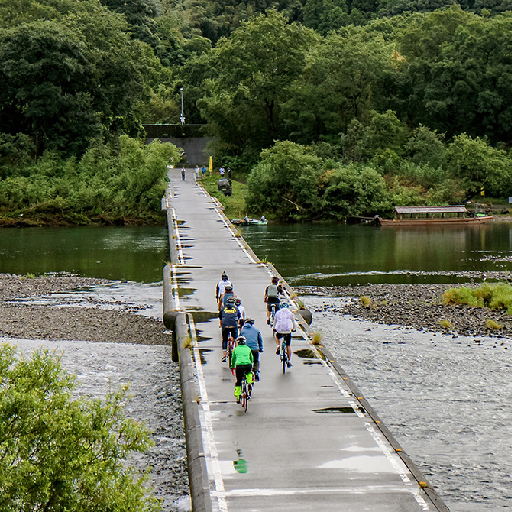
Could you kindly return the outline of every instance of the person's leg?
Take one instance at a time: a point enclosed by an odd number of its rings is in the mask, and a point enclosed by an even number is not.
[[[286,347],[288,359],[288,367],[290,367],[292,366],[291,359],[291,333],[289,333],[285,335]]]
[[[259,378],[259,350],[257,349],[253,349],[252,352],[254,361],[253,364],[253,370],[255,374],[255,377],[258,382]]]
[[[227,353],[227,345],[228,341],[229,331],[227,328],[222,328],[222,344],[223,354],[222,361],[224,362],[226,361]]]
[[[276,354],[279,355],[280,353],[280,341],[284,334],[276,332],[275,335],[275,339],[277,347]]]
[[[234,395],[238,403],[240,401],[241,391],[241,382],[245,372],[245,368],[242,366],[237,366],[235,369],[236,382],[235,383]]]

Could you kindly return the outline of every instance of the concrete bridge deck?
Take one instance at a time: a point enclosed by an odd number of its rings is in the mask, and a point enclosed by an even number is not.
[[[181,357],[183,392],[193,507],[195,511],[280,511],[409,512],[431,510],[448,510],[387,430],[341,368],[324,349],[312,345],[305,322],[292,341],[293,367],[283,375],[270,329],[266,324],[266,312],[263,296],[273,270],[259,261],[223,215],[216,202],[195,184],[193,170],[187,170],[187,179],[182,181],[180,169],[170,171],[169,195],[163,201],[170,223],[171,249],[171,266],[166,267],[164,278],[164,309],[186,311],[186,327],[176,329],[181,340]],[[215,287],[223,271],[227,272],[249,315],[263,334],[265,351],[261,356],[261,381],[257,383],[247,413],[233,400],[234,379],[226,363],[222,363],[221,337],[218,319],[206,312],[216,312]]]

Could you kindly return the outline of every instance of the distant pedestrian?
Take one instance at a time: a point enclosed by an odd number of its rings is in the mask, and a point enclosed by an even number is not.
[[[227,176],[230,181],[231,177],[232,172],[230,168],[231,167],[228,167],[227,172]]]
[[[186,171],[184,167],[183,167],[181,172],[182,176],[182,180],[186,180]]]
[[[206,174],[206,167],[204,166],[202,166],[202,177],[204,178]]]
[[[219,169],[219,173],[222,179],[225,175],[225,170],[224,166],[221,166]]]
[[[199,179],[200,175],[200,170],[197,164],[195,167],[195,172],[196,180]]]

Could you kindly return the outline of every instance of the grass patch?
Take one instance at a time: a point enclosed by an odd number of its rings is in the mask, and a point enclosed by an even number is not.
[[[372,299],[369,297],[365,296],[361,296],[360,299],[361,305],[364,307],[369,308],[372,304]]]
[[[485,324],[487,329],[492,330],[500,330],[504,327],[493,320],[492,319],[488,319]]]
[[[453,325],[450,320],[447,319],[443,319],[438,322],[440,326],[447,330],[449,330],[453,329]]]
[[[465,304],[471,307],[487,307],[493,310],[506,310],[507,314],[512,314],[512,286],[507,283],[486,284],[487,283],[475,288],[462,287],[449,289],[442,295],[442,300],[444,305]]]
[[[314,333],[312,339],[312,344],[315,345],[320,345],[321,343],[322,337],[322,333],[319,331],[318,331]]]
[[[245,197],[247,189],[247,185],[235,180],[232,180],[232,196],[225,196],[224,193],[218,190],[217,185],[220,175],[213,173],[210,177],[210,174],[198,181],[212,197],[216,197],[225,208],[224,214],[230,219],[235,218],[243,218],[246,214],[250,217],[252,213],[247,211]]]

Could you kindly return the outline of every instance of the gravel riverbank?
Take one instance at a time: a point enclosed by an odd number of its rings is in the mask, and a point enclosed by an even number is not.
[[[0,274],[0,341],[17,344],[20,351],[27,352],[42,347],[62,353],[62,363],[65,369],[76,375],[80,383],[79,393],[101,398],[110,388],[129,382],[129,392],[133,397],[127,404],[127,415],[146,424],[152,433],[155,446],[135,462],[140,468],[151,466],[153,484],[156,494],[163,502],[162,511],[190,510],[185,441],[183,429],[179,368],[177,363],[172,362],[169,337],[161,320],[134,314],[132,306],[125,308],[112,296],[112,309],[91,296],[87,307],[69,304],[54,306],[36,304],[39,298],[108,283],[104,280],[63,275],[34,277]]]
[[[442,295],[448,288],[459,287],[461,284],[393,284],[373,284],[375,285],[339,287],[303,287],[296,289],[299,293],[307,295],[346,297],[347,301],[335,312],[378,323],[415,328],[420,331],[445,332],[455,335],[508,337],[512,335],[512,318],[503,311],[495,311],[485,308],[471,308],[465,305],[442,305]]]

